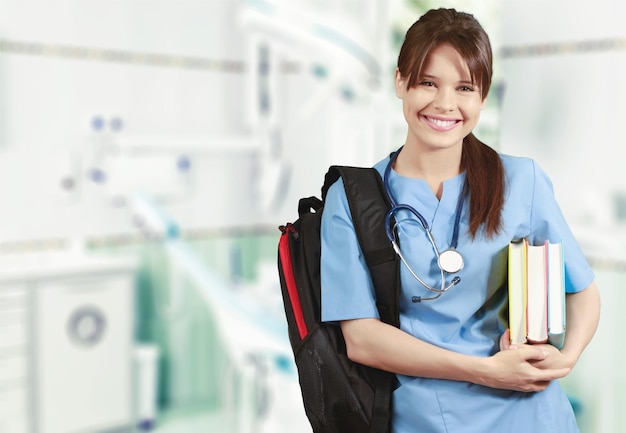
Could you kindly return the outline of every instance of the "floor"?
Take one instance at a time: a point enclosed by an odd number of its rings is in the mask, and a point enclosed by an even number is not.
[[[191,413],[171,415],[167,415],[160,418],[154,429],[148,431],[151,433],[225,433],[228,431],[225,427],[219,414],[212,412],[198,413]]]

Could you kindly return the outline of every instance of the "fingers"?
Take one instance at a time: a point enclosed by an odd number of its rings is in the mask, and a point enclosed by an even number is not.
[[[528,362],[537,361],[541,361],[545,359],[549,356],[549,352],[540,346],[525,345],[518,347],[520,350],[519,355],[524,360]]]
[[[541,391],[547,388],[551,381],[564,377],[572,370],[569,368],[562,368],[548,363],[544,366],[538,368],[535,364],[547,359],[550,355],[550,351],[540,346],[523,345],[519,345],[516,350],[510,350],[514,347],[509,345],[509,350],[502,351],[495,355],[496,359],[501,361],[498,368],[492,371],[498,371],[496,381],[497,385],[494,387],[501,387],[524,392],[536,392]]]
[[[511,344],[510,330],[508,328],[502,335],[500,338],[499,347],[500,345],[500,351],[508,350],[512,349],[516,349],[520,346],[517,344]]]
[[[553,380],[559,379],[565,376],[569,373],[570,369],[562,369],[546,370],[532,369],[535,371],[529,371],[519,372],[521,373],[516,384],[512,384],[511,389],[524,392],[537,392],[545,390]]]
[[[570,373],[571,369],[569,368],[559,368],[561,369],[539,370],[537,377],[537,382],[541,382],[546,381],[548,382],[562,378],[566,376]]]
[[[500,338],[500,350],[506,350],[511,346],[510,341],[510,330],[508,329],[507,328]]]
[[[540,382],[536,382],[530,383],[517,389],[517,391],[528,392],[539,392],[544,390],[549,386],[550,382],[551,381],[538,381]]]
[[[564,369],[546,370],[540,370],[541,374],[539,374],[535,377],[533,381],[529,382],[522,386],[519,390],[526,392],[537,392],[545,390],[553,380],[556,380],[566,376],[570,371],[569,367]]]

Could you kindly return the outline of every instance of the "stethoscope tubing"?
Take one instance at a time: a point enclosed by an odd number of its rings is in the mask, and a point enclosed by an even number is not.
[[[385,190],[390,202],[391,206],[385,217],[385,227],[387,236],[394,250],[414,278],[427,289],[437,294],[436,296],[428,298],[420,297],[414,297],[418,302],[422,300],[430,300],[438,298],[442,293],[446,292],[460,282],[460,278],[455,276],[450,283],[446,285],[445,278],[445,274],[458,272],[463,266],[463,259],[456,249],[458,242],[460,219],[464,202],[465,194],[461,192],[457,204],[451,244],[449,250],[444,251],[444,254],[451,251],[455,253],[460,261],[458,268],[450,270],[445,269],[440,260],[442,256],[439,251],[426,219],[413,207],[407,204],[398,204],[395,199],[391,191],[389,184],[389,177],[393,163],[402,149],[402,147],[395,152],[391,156],[384,173],[384,177],[383,181]],[[401,210],[406,210],[416,217],[422,226],[434,250],[441,276],[441,285],[439,289],[432,287],[419,277],[408,263],[401,251],[395,236],[395,224],[392,228],[392,219],[396,213]]]

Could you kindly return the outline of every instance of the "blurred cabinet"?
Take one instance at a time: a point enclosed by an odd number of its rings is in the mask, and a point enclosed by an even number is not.
[[[97,432],[131,426],[133,405],[132,372],[134,263],[128,260],[96,259],[73,255],[24,258],[10,263],[0,262],[0,433],[54,433]]]
[[[30,410],[32,406],[30,398],[32,394],[32,364],[33,360],[30,321],[31,323],[30,294],[29,288],[26,284],[5,283],[0,281],[0,433],[30,433],[32,429],[31,415]]]

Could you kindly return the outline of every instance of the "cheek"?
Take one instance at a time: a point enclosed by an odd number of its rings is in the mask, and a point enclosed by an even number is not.
[[[482,102],[475,102],[477,103],[472,103],[467,105],[465,108],[465,113],[463,114],[469,118],[479,118],[483,106]]]
[[[414,118],[419,110],[416,103],[410,99],[405,99],[403,102],[403,111],[406,117],[409,118]]]

